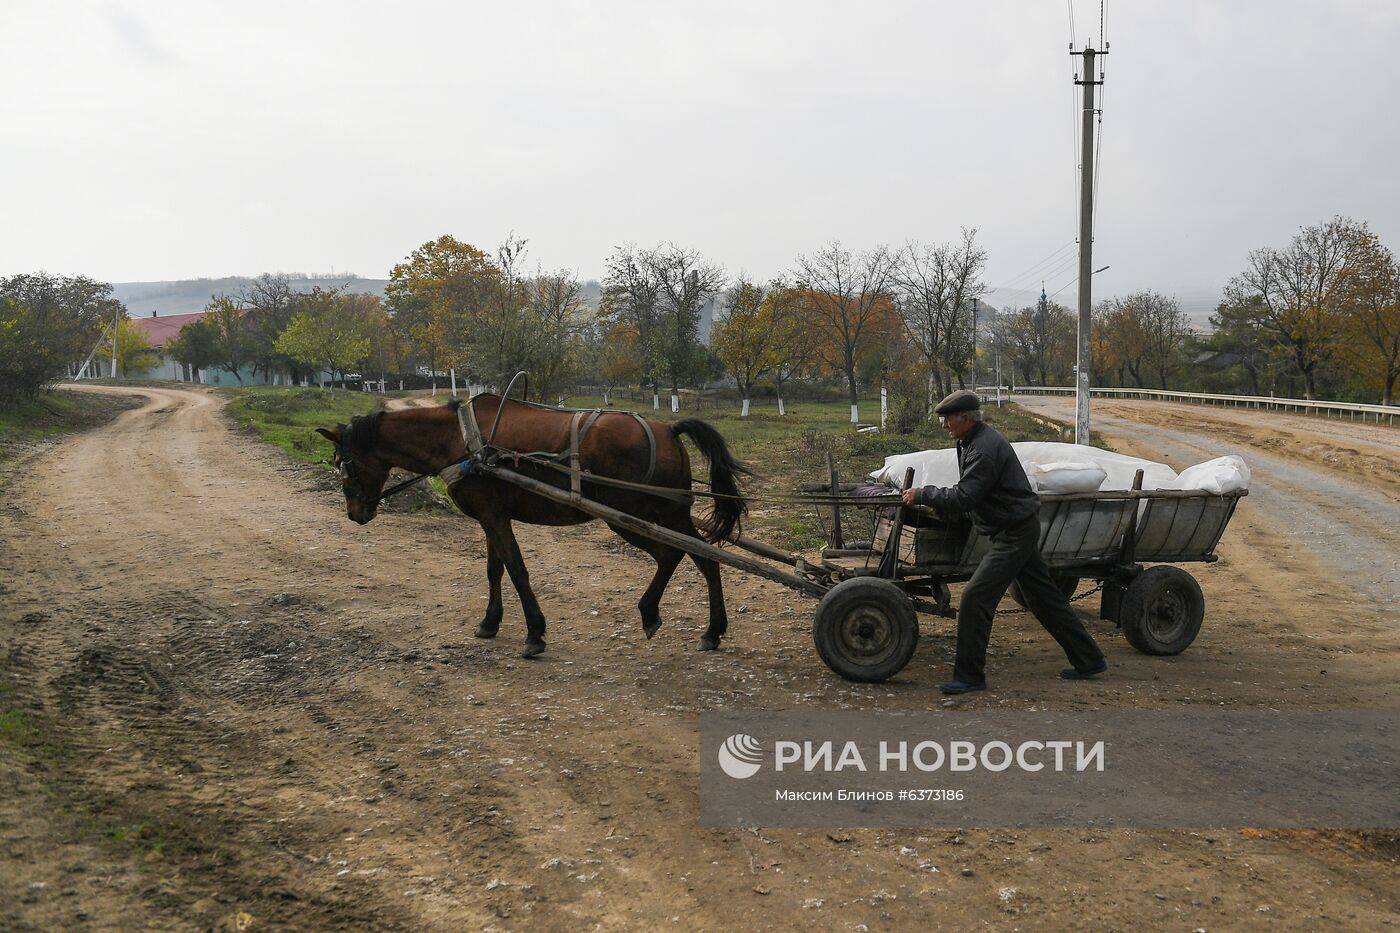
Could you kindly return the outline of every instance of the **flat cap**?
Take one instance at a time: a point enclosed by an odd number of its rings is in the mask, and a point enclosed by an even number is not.
[[[980,399],[976,392],[964,389],[953,392],[943,399],[935,408],[935,412],[940,416],[957,414],[980,409]]]

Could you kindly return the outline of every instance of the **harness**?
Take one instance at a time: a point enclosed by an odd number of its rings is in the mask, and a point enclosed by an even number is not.
[[[491,455],[489,451],[534,463],[566,467],[570,478],[571,493],[579,497],[584,474],[580,459],[581,446],[589,431],[604,414],[626,415],[636,420],[648,440],[648,466],[640,485],[649,485],[654,477],[657,464],[657,444],[653,429],[643,416],[633,412],[605,409],[557,409],[528,402],[521,403],[546,410],[571,412],[569,446],[561,452],[539,451],[526,453],[500,448],[490,441],[484,441],[474,411],[473,400],[469,400],[458,407],[457,414],[467,456],[439,471],[435,474],[449,486],[478,472],[478,466]],[[502,419],[506,400],[503,396],[492,431],[492,440]],[[604,482],[614,482],[609,478],[599,478]]]

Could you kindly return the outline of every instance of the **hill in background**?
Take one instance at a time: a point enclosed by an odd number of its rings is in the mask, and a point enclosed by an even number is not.
[[[113,296],[124,303],[132,317],[150,317],[154,311],[164,315],[202,311],[214,295],[235,296],[254,281],[254,277],[242,276],[187,280],[113,283]],[[366,293],[383,297],[389,280],[364,278],[351,274],[339,275],[288,273],[289,286],[295,292],[310,292],[313,287],[340,288],[352,293]],[[596,308],[601,298],[601,285],[590,279],[582,284],[585,301]]]
[[[221,295],[234,296],[253,282],[255,277],[230,276],[219,278],[206,278],[189,280],[113,283],[113,296],[124,303],[132,317],[149,317],[154,311],[164,315],[202,311],[213,296]],[[362,278],[352,274],[330,275],[288,273],[289,285],[293,291],[308,292],[317,286],[322,288],[343,287],[349,292],[374,294],[382,297],[388,280]]]

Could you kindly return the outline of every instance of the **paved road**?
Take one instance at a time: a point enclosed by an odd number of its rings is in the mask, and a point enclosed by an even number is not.
[[[1220,410],[1209,410],[1209,424],[1202,423],[1200,409],[1148,401],[1115,401],[1105,404],[1096,399],[1091,424],[1119,448],[1166,462],[1178,471],[1195,463],[1232,453],[1244,457],[1253,474],[1247,508],[1261,511],[1285,528],[1332,569],[1338,582],[1371,599],[1380,613],[1400,614],[1400,502],[1338,471],[1276,454],[1253,444],[1230,431],[1228,421],[1236,417],[1265,422],[1271,413],[1234,411],[1222,421]],[[1070,423],[1075,415],[1073,398],[1021,396],[1015,400],[1029,411]],[[1311,427],[1306,419],[1291,417],[1282,426],[1293,432],[1306,432]],[[1319,439],[1334,437],[1337,426],[1323,422],[1322,429],[1311,432]],[[1163,411],[1180,412],[1174,428],[1161,425]]]

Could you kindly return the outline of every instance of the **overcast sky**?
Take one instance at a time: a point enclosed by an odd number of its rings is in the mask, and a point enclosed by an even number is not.
[[[1067,3],[1038,0],[884,3],[544,3],[66,2],[62,0],[4,0],[0,16],[0,275],[44,269],[122,282],[297,270],[381,276],[416,246],[445,232],[489,250],[512,230],[528,239],[533,261],[596,278],[614,245],[669,240],[699,249],[731,271],[766,279],[834,237],[852,247],[952,239],[962,225],[979,227],[992,286],[1039,291],[1041,273],[1062,302],[1073,304],[1078,114]],[[1188,309],[1208,308],[1252,247],[1284,244],[1296,229],[1340,213],[1366,220],[1394,250],[1400,248],[1400,4],[1382,0],[1118,1],[1109,5],[1097,240],[1095,298],[1148,287],[1178,296]],[[1075,2],[1075,42],[1100,44],[1099,3]]]

